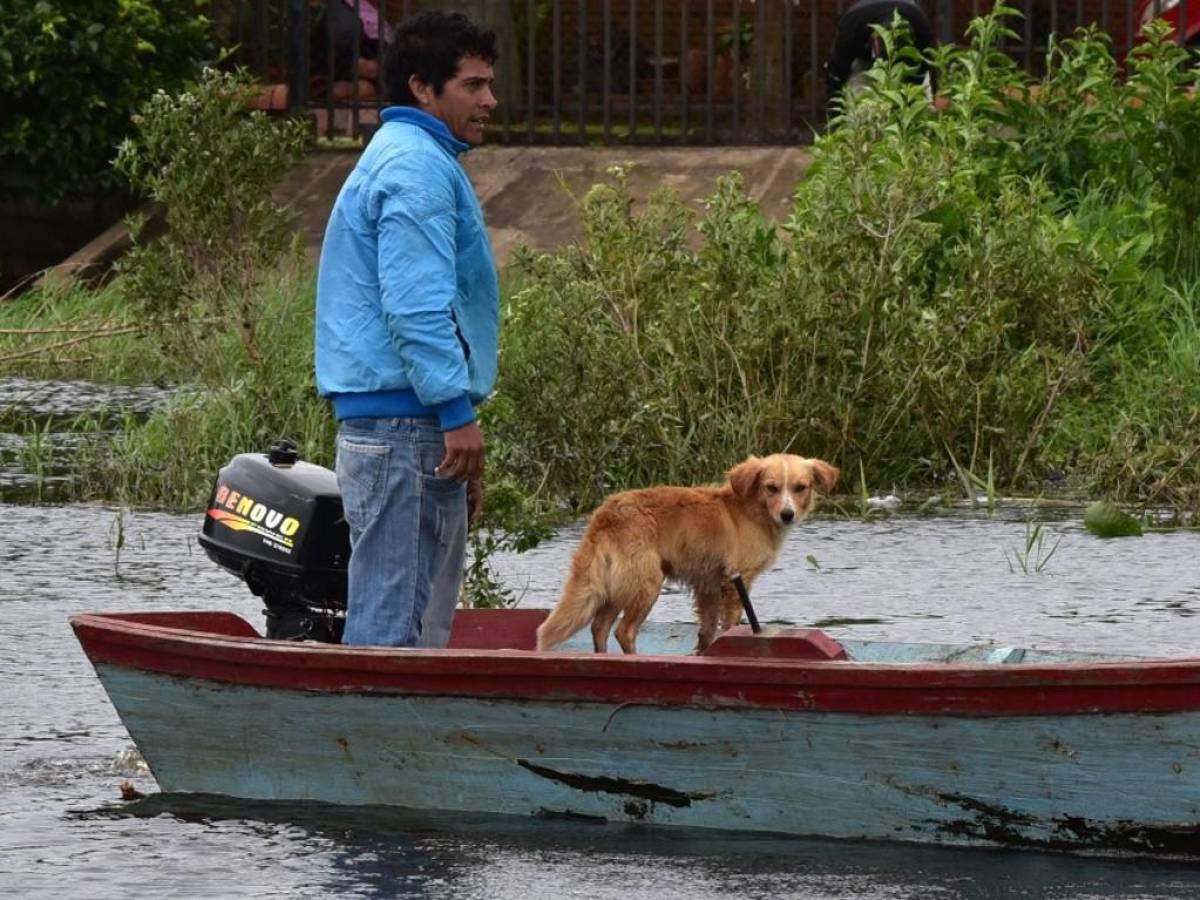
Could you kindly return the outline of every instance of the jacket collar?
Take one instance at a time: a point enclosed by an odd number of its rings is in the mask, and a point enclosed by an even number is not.
[[[383,123],[398,122],[416,125],[431,135],[446,149],[456,156],[469,149],[471,145],[456,138],[442,120],[419,109],[409,106],[389,106],[382,110],[381,119]]]

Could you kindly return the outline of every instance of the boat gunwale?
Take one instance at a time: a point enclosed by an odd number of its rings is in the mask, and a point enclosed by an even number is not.
[[[137,621],[134,613],[80,613],[69,619],[93,664],[103,663],[208,681],[285,690],[315,690],[327,693],[448,695],[555,702],[617,702],[704,707],[744,706],[834,712],[988,715],[1200,712],[1200,658],[1156,657],[1010,664],[994,662],[891,662],[666,655],[631,656],[573,651],[542,652],[517,649],[414,649],[305,644]],[[227,616],[257,635],[247,621],[231,613],[193,613],[197,620],[205,615]]]

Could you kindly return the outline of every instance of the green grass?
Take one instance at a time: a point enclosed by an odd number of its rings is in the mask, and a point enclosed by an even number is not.
[[[123,384],[172,383],[185,379],[186,373],[172,358],[145,350],[143,325],[130,308],[118,284],[94,290],[71,280],[44,289],[33,290],[0,303],[0,375],[34,378],[78,378],[102,383]]]

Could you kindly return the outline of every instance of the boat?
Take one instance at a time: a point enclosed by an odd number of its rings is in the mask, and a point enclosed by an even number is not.
[[[536,651],[535,632],[547,609],[460,610],[446,650],[351,647],[325,641],[266,639],[250,622],[228,611],[92,613],[73,616],[70,622],[122,721],[164,793],[507,814],[820,837],[1178,857],[1200,857],[1200,658],[1153,659],[998,646],[900,643],[838,639],[823,631],[772,624],[726,631],[702,655],[694,655],[695,625],[647,622],[639,636],[639,655],[591,652],[580,638],[551,653]]]
[[[639,633],[637,655],[590,652],[590,635],[578,636],[552,653],[536,650],[536,630],[549,612],[541,609],[459,609],[445,650],[342,646],[350,543],[334,472],[300,460],[295,445],[280,440],[266,453],[240,453],[217,473],[198,541],[215,563],[243,580],[265,606],[265,633],[230,611],[77,614],[70,622],[118,714],[164,793],[537,816],[825,837],[1200,857],[1200,659],[1127,658],[989,645],[909,644],[838,639],[819,630],[758,623],[747,594],[741,596],[750,625],[731,628],[697,656],[695,625],[647,622]]]

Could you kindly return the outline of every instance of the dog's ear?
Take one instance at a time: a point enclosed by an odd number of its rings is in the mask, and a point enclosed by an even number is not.
[[[727,477],[730,484],[735,493],[741,496],[750,496],[754,493],[758,479],[762,471],[762,460],[756,456],[752,456],[730,470]]]
[[[809,461],[815,478],[818,484],[823,490],[827,492],[833,488],[836,483],[840,473],[839,469],[819,459],[810,459]]]

